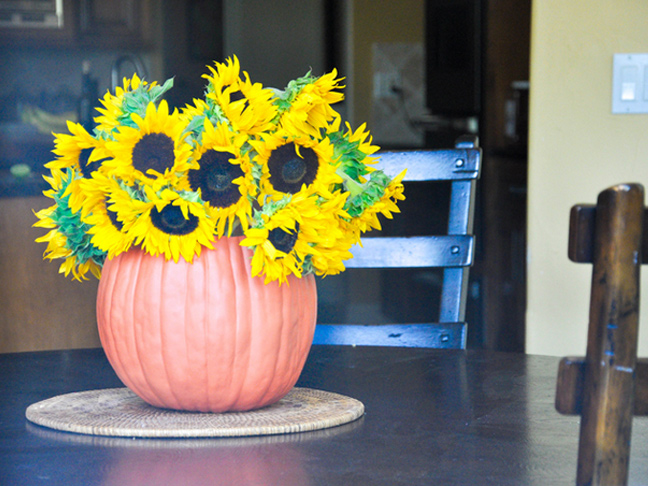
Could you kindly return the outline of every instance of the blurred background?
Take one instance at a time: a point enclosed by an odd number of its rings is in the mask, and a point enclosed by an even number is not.
[[[174,87],[166,98],[177,108],[202,95],[207,65],[236,54],[253,81],[279,88],[310,70],[318,76],[335,68],[345,79],[345,101],[335,107],[354,128],[366,121],[376,143],[385,149],[434,148],[452,146],[457,136],[467,133],[478,135],[484,152],[484,167],[479,189],[476,229],[478,237],[477,262],[472,272],[468,309],[469,347],[522,351],[524,346],[528,94],[531,0],[38,0],[0,0],[0,352],[99,346],[93,309],[97,282],[74,283],[57,274],[58,264],[41,261],[45,245],[32,241],[45,231],[33,228],[33,211],[51,205],[43,195],[43,164],[51,159],[52,132],[66,132],[64,119],[88,120],[99,97],[135,72],[152,82],[174,77]],[[377,323],[393,320],[420,321],[434,317],[440,276],[433,271],[362,274],[351,271],[320,281],[320,320]],[[404,215],[385,225],[384,232],[415,234],[429,225],[443,230],[447,187],[413,184],[407,187]]]

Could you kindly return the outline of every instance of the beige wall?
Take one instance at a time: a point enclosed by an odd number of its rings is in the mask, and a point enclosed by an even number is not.
[[[568,215],[571,205],[581,202],[594,202],[599,191],[619,182],[643,182],[648,188],[648,115],[611,115],[612,62],[614,53],[648,52],[648,2],[641,0],[541,0],[533,2],[532,26],[529,163],[527,352],[553,355],[584,354],[585,348],[591,265],[571,263],[567,257]],[[648,356],[648,268],[644,266],[642,282],[643,310],[640,327],[640,353]]]

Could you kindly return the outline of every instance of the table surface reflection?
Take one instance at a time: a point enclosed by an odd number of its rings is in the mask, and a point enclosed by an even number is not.
[[[122,386],[100,349],[0,355],[0,484],[5,485],[279,485],[477,485],[572,485],[575,481],[579,418],[558,415],[553,406],[558,358],[493,352],[393,348],[314,346],[297,385],[336,392],[362,400],[366,408],[365,416],[353,423],[320,431],[275,436],[216,439],[139,439],[90,436],[55,431],[29,423],[23,415],[27,406],[38,401],[68,392]],[[648,420],[634,419],[630,484],[646,484],[648,476]]]

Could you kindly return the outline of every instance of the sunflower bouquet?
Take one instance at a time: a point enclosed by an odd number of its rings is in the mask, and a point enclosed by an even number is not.
[[[162,96],[174,85],[171,79],[160,85],[133,77],[102,98],[92,134],[76,123],[68,122],[68,134],[55,134],[55,159],[45,165],[51,172],[44,177],[52,188],[44,192],[55,204],[36,213],[38,221],[33,225],[51,230],[35,241],[47,243],[45,259],[64,259],[58,271],[81,281],[90,272],[99,279],[103,262],[134,246],[177,262],[180,257],[190,262],[221,237],[242,236],[240,244],[250,248],[252,275],[264,276],[266,283],[312,272],[322,276],[344,271],[344,261],[352,257],[350,246],[360,242],[361,233],[380,227],[379,214],[390,218],[403,196],[402,175],[392,179],[374,168],[376,147],[364,125],[353,131],[348,124],[343,129],[340,115],[330,106],[344,98],[336,71],[317,77],[310,73],[289,83],[283,91],[253,83],[235,56],[209,67],[204,97],[181,109],[171,110]]]

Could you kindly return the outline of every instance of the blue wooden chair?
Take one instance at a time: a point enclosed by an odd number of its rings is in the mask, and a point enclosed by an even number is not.
[[[354,258],[346,262],[347,268],[443,268],[440,313],[436,322],[421,324],[383,324],[369,325],[347,324],[318,324],[315,333],[314,344],[398,346],[466,349],[467,327],[464,321],[467,296],[469,268],[473,264],[474,253],[473,218],[475,202],[476,182],[480,174],[481,154],[475,137],[463,137],[458,140],[454,149],[442,150],[422,150],[381,153],[379,167],[390,175],[396,175],[407,167],[407,174],[404,181],[449,181],[451,185],[449,217],[447,235],[399,237],[363,237],[362,246],[352,249]]]

